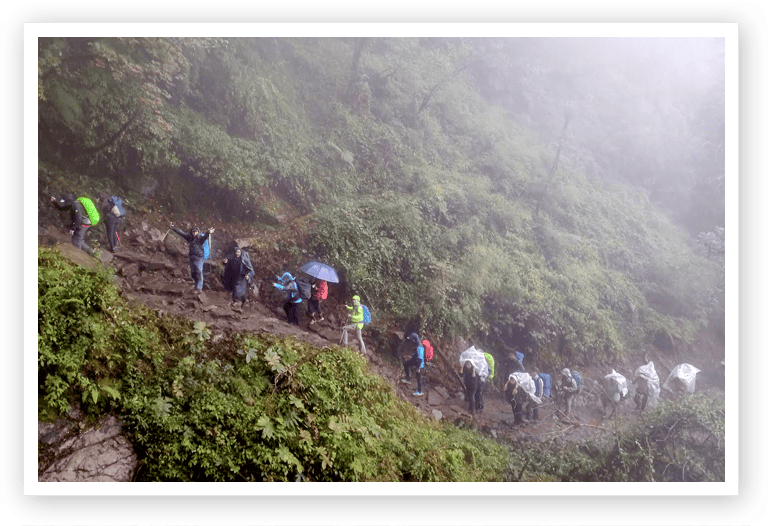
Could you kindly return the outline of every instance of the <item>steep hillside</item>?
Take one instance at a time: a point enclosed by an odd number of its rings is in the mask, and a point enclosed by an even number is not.
[[[135,212],[126,219],[117,253],[102,251],[98,260],[71,246],[67,230],[43,220],[39,227],[41,245],[53,246],[69,260],[92,269],[114,268],[111,279],[128,302],[144,305],[154,314],[138,314],[148,329],[160,319],[167,347],[162,369],[150,356],[152,344],[143,343],[143,356],[134,365],[129,342],[148,341],[131,332],[106,339],[115,346],[97,344],[92,335],[130,323],[134,317],[122,318],[120,305],[106,322],[114,328],[102,329],[88,319],[90,313],[73,314],[78,321],[70,332],[92,338],[85,351],[86,361],[80,374],[86,384],[74,384],[60,404],[81,398],[87,413],[97,415],[102,411],[117,411],[125,418],[132,437],[138,430],[137,423],[154,418],[154,410],[132,401],[138,388],[151,403],[160,385],[169,411],[176,418],[195,418],[179,412],[176,404],[189,396],[189,403],[201,403],[205,393],[194,391],[191,379],[179,380],[185,361],[191,356],[201,368],[241,366],[244,338],[264,338],[272,350],[294,345],[271,339],[276,336],[311,345],[298,351],[305,357],[325,350],[338,341],[344,309],[342,291],[334,284],[323,308],[326,320],[312,326],[305,321],[298,327],[286,323],[280,295],[273,294],[269,278],[282,269],[280,255],[264,231],[254,236],[253,230],[228,223],[218,223],[211,265],[206,265],[206,284],[201,294],[192,293],[183,243],[162,233],[169,220],[160,214]],[[515,425],[513,414],[495,382],[486,389],[484,411],[474,416],[469,413],[459,375],[458,356],[466,344],[436,338],[436,356],[425,372],[425,397],[412,397],[413,385],[401,384],[402,371],[398,346],[402,333],[385,318],[364,332],[368,351],[362,370],[382,378],[385,383],[375,389],[387,389],[420,412],[427,421],[438,421],[477,431],[508,444],[548,444],[547,449],[590,440],[594,445],[617,433],[624,438],[641,416],[629,400],[619,405],[615,416],[607,419],[600,401],[600,378],[610,370],[598,367],[578,367],[585,377],[585,390],[576,400],[572,416],[564,416],[547,397],[540,409],[540,420]],[[703,369],[697,380],[697,391],[715,400],[722,399],[722,381],[718,374],[722,349],[709,333],[701,333],[692,348],[680,350],[673,355],[654,350],[612,365],[629,378],[636,367],[652,358],[662,379],[679,361],[694,363]],[[162,427],[133,438],[144,470],[141,480],[172,476],[185,480],[217,480],[219,476],[182,450],[179,457],[185,465],[201,467],[189,472],[172,463],[161,469],[152,458],[158,443],[171,444]],[[221,282],[221,255],[235,238],[250,254],[261,277],[245,305],[234,304]],[[528,462],[523,458],[510,462],[510,472],[476,476],[509,477],[513,480],[583,480],[587,473],[557,473],[531,467],[522,479]],[[309,480],[342,479],[358,480],[354,471],[336,475],[312,465],[309,455],[297,464],[316,471],[298,471]],[[376,480],[384,475],[416,480],[442,480],[443,474],[431,473],[425,464],[419,473],[366,472],[362,480]],[[606,468],[598,480],[611,480],[623,476],[655,476]],[[55,400],[49,374],[40,383],[46,400]],[[191,333],[173,320],[176,316],[193,323]],[[240,399],[227,391],[227,400],[242,408]],[[95,245],[103,233],[97,228],[89,236]],[[207,439],[193,432],[189,439],[204,444]],[[260,241],[249,247],[247,239],[256,237]],[[195,335],[207,335],[196,347]],[[50,209],[41,209],[41,218],[50,214]],[[283,476],[276,472],[269,476],[281,481]],[[211,419],[206,429],[218,429]],[[663,400],[675,399],[665,391]],[[288,360],[288,350],[278,352]],[[86,302],[97,305],[103,298]],[[556,374],[547,364],[542,369]],[[177,337],[172,326],[182,330]],[[91,397],[93,388],[101,395]],[[51,368],[42,361],[44,371]]]
[[[633,67],[592,63],[593,77],[571,70],[562,49],[527,39],[43,39],[40,48],[39,120],[41,201],[70,189],[95,196],[103,190],[124,194],[136,210],[221,229],[227,240],[244,238],[266,258],[261,278],[311,259],[324,259],[342,273],[341,304],[358,292],[381,320],[398,328],[419,317],[423,330],[437,340],[474,339],[500,358],[517,349],[541,366],[608,367],[659,349],[674,354],[690,349],[702,327],[722,328],[722,259],[686,233],[694,228],[668,204],[684,195],[713,196],[702,227],[716,232],[721,194],[716,193],[720,151],[700,147],[718,139],[718,81],[699,84],[694,97],[667,96],[660,85],[648,86]],[[651,53],[645,63],[663,77],[676,69],[654,60]],[[706,55],[714,72],[718,61],[716,51]],[[674,125],[677,135],[669,135],[661,124]],[[698,126],[705,115],[709,126]]]

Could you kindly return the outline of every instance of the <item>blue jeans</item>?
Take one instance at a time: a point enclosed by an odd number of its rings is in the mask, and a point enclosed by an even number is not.
[[[189,260],[191,276],[197,290],[202,290],[203,284],[203,266],[204,262],[203,257],[197,256],[189,256]]]

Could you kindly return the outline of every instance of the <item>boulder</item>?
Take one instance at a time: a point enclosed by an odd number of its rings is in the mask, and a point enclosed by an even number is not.
[[[429,390],[427,397],[427,401],[429,405],[439,405],[443,403],[445,399],[435,390]]]
[[[55,459],[39,477],[39,482],[55,482],[59,481],[76,482],[130,482],[137,466],[137,457],[129,441],[122,434],[122,423],[115,417],[111,415],[101,420],[99,424],[75,436],[71,436],[56,447]]]

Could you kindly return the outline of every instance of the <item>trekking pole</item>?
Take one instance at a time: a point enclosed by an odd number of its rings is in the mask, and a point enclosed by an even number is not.
[[[170,231],[170,227],[163,236],[158,244],[158,245],[152,254],[148,262],[147,263],[147,268],[149,271],[149,267],[152,259],[157,252],[164,241],[167,235]]]

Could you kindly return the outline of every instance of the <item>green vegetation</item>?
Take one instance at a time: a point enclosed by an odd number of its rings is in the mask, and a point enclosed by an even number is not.
[[[413,406],[398,398],[382,378],[367,371],[366,361],[348,349],[333,346],[317,348],[295,340],[238,334],[212,344],[208,325],[167,316],[158,317],[140,305],[128,305],[111,285],[109,272],[84,270],[60,257],[55,250],[39,248],[39,401],[41,418],[54,418],[76,404],[91,418],[110,411],[119,414],[141,460],[137,480],[156,481],[692,481],[724,480],[724,409],[721,401],[694,394],[647,412],[643,423],[617,432],[611,440],[585,445],[502,445],[471,430],[424,419]]]
[[[671,402],[664,402],[646,412],[640,424],[626,425],[619,431],[609,430],[601,442],[573,443],[524,448],[513,446],[525,468],[518,480],[582,481],[597,482],[715,482],[725,480],[725,453],[724,404],[722,400],[697,393]]]
[[[398,398],[381,377],[367,371],[366,362],[356,352],[336,347],[315,348],[292,339],[238,335],[212,345],[208,326],[168,316],[160,318],[141,306],[126,304],[111,284],[108,273],[83,270],[61,258],[54,250],[39,248],[39,401],[41,418],[65,413],[75,403],[92,418],[111,411],[120,414],[142,462],[137,478],[149,481],[408,481],[453,481],[502,480],[508,454],[502,446],[473,432],[426,420],[413,406]]]
[[[38,49],[39,171],[41,202],[66,189],[95,195],[105,189],[133,194],[137,212],[187,213],[250,221],[256,239],[261,228],[279,231],[286,243],[273,251],[291,267],[320,257],[339,270],[349,290],[357,291],[378,319],[401,327],[418,313],[434,338],[471,337],[496,354],[516,348],[541,365],[609,365],[663,336],[679,345],[690,341],[705,323],[724,326],[724,121],[721,41],[697,40],[697,59],[676,54],[688,42],[656,40],[630,59],[614,60],[601,51],[609,48],[619,57],[642,50],[633,38],[607,44],[599,39],[288,38],[84,38],[41,38]],[[338,349],[311,349],[297,342],[243,336],[212,344],[209,329],[124,303],[109,283],[108,271],[93,273],[64,264],[51,250],[39,250],[39,380],[41,415],[63,413],[75,400],[90,414],[121,412],[145,461],[139,477],[154,480],[410,480],[499,480],[519,473],[527,459],[467,432],[424,422],[409,406],[394,399],[380,380],[364,375],[362,362]],[[567,467],[547,471],[562,480],[610,478],[595,462],[625,463],[633,479],[719,479],[717,463],[700,467],[675,458],[649,435],[632,433],[616,441],[616,458],[568,447],[561,452]],[[663,409],[694,427],[711,411],[701,404]]]
[[[379,315],[402,324],[420,311],[436,337],[474,336],[496,352],[514,347],[554,365],[562,360],[584,363],[615,361],[664,332],[679,342],[689,341],[705,321],[722,319],[722,281],[717,263],[656,206],[695,234],[722,226],[721,153],[700,146],[723,139],[716,45],[700,61],[715,79],[691,88],[687,98],[646,80],[634,69],[654,62],[605,63],[588,42],[526,39],[270,39],[86,38],[42,40],[39,48],[40,172],[66,171],[106,177],[136,191],[146,179],[158,182],[159,200],[175,211],[194,208],[291,230],[293,265],[306,257],[323,258],[341,270],[347,281]],[[709,206],[686,212],[679,201],[690,196]],[[656,106],[641,102],[648,92],[659,98]],[[569,48],[580,49],[579,58],[564,59]]]

